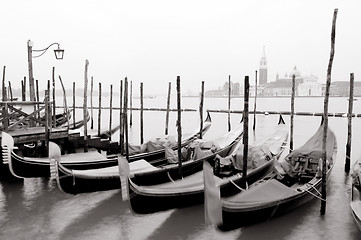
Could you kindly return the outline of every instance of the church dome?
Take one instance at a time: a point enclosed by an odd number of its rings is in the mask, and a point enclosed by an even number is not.
[[[289,74],[290,78],[291,76],[291,79],[294,74],[296,78],[301,76],[300,72],[297,70],[296,66],[294,66],[294,68]]]

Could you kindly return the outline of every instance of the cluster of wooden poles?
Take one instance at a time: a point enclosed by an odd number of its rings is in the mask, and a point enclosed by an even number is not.
[[[344,116],[340,114],[337,115],[328,113],[328,107],[331,78],[331,73],[334,54],[336,20],[338,10],[335,8],[332,22],[331,43],[331,49],[327,73],[327,77],[324,104],[324,113],[319,113],[295,112],[294,106],[295,92],[295,75],[292,76],[291,112],[282,112],[276,111],[264,112],[256,110],[257,90],[257,70],[255,75],[256,87],[255,91],[254,112],[249,112],[249,76],[245,76],[244,83],[244,107],[243,111],[230,111],[231,95],[231,90],[230,77],[229,75],[228,104],[228,110],[206,110],[209,112],[221,112],[228,114],[228,130],[231,131],[230,116],[231,113],[240,113],[244,114],[244,132],[243,143],[244,145],[243,174],[244,179],[247,175],[248,136],[249,113],[254,113],[253,130],[256,128],[256,114],[281,114],[290,115],[291,120],[290,133],[290,150],[293,150],[293,124],[295,115],[312,116],[323,116],[324,120],[323,151],[323,166],[326,166],[326,145],[328,122],[328,116]],[[143,106],[143,83],[140,84],[140,108],[132,108],[132,81],[130,85],[130,102],[128,105],[128,81],[125,77],[124,84],[124,90],[122,79],[120,85],[120,134],[119,143],[123,154],[129,159],[129,155],[128,148],[124,148],[124,144],[128,147],[128,119],[130,127],[132,124],[132,110],[140,110],[140,143],[144,143],[143,130],[143,110],[154,111],[167,111],[166,118],[165,134],[168,134],[169,114],[170,111],[177,111],[178,115],[177,122],[179,168],[180,174],[182,177],[181,144],[182,133],[181,124],[181,111],[197,111],[194,109],[181,109],[181,100],[180,76],[177,76],[176,84],[177,86],[177,109],[170,109],[170,103],[171,83],[169,83],[166,109],[156,108],[151,108],[145,109]],[[351,138],[352,118],[358,116],[352,113],[353,105],[353,96],[354,74],[350,73],[350,86],[348,114],[348,134],[346,148],[345,172],[349,172],[350,168]],[[84,122],[87,114],[88,70],[89,63],[87,59],[85,64],[84,93],[83,107],[75,107],[75,81],[73,84],[73,109],[78,108],[83,108]],[[325,214],[326,204],[326,168],[322,168],[322,188],[321,215]],[[100,134],[101,124],[101,111],[105,107],[101,107],[102,103],[102,87],[100,82],[99,85],[98,124],[98,134]],[[204,87],[204,81],[202,81],[201,90],[201,98],[199,107],[200,119],[200,129],[202,129],[203,119]],[[112,104],[113,94],[113,87],[111,84],[110,89],[110,113],[109,130],[112,126],[112,110],[115,109]],[[91,127],[93,130],[93,104],[92,100],[93,88],[93,76],[91,79],[91,97],[90,101],[91,105]],[[53,70],[53,116],[55,119],[55,86],[54,67]],[[3,101],[9,100],[5,97],[7,91],[5,85],[5,66],[3,72]],[[25,90],[26,80],[22,81],[22,100],[25,101]],[[50,87],[50,81],[48,81],[48,88],[45,93],[45,101],[49,101]],[[64,95],[64,104],[67,109],[65,90],[60,75],[59,77]],[[87,129],[87,124],[84,124],[84,134],[85,146],[88,138]],[[37,100],[39,103],[39,94],[38,81],[36,81],[36,92]],[[11,86],[9,82],[10,100],[12,97]],[[73,111],[73,120],[75,124],[75,111]],[[128,109],[130,114],[128,118]]]

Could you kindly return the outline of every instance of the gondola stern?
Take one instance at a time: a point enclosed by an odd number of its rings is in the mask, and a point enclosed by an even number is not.
[[[129,201],[129,190],[130,182],[131,180],[129,179],[130,173],[130,169],[129,164],[126,158],[122,156],[118,156],[119,177],[120,178],[121,190],[122,201]]]
[[[50,179],[56,180],[58,187],[62,192],[67,193],[62,189],[59,176],[59,166],[61,158],[61,152],[60,148],[57,144],[53,142],[49,142],[49,154],[48,152],[50,167]]]
[[[204,192],[204,205],[205,223],[207,226],[211,225],[218,226],[222,225],[222,201],[220,197],[220,190],[216,185],[213,173],[213,169],[210,164],[206,161],[203,162]]]
[[[14,141],[13,137],[9,134],[5,132],[2,132],[2,137],[1,141],[2,153],[3,164],[9,164],[11,161],[11,151],[13,150],[14,146]]]
[[[8,165],[10,173],[15,177],[21,179],[23,179],[23,177],[17,175],[14,170],[12,164],[12,158],[11,154],[14,148],[14,141],[13,137],[9,134],[5,132],[2,132],[2,138],[1,142],[2,152],[2,160],[4,165]]]

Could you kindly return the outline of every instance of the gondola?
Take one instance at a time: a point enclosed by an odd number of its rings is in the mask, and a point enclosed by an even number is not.
[[[229,150],[201,162],[210,162],[212,165],[217,176],[217,184],[221,191],[222,196],[229,196],[240,188],[255,181],[272,170],[274,162],[280,157],[287,143],[288,134],[288,130],[281,116],[279,123],[272,134],[249,147],[249,153],[248,172],[246,178],[243,178],[242,172],[243,154],[243,143],[237,139]],[[133,179],[129,179],[130,206],[135,213],[143,214],[166,210],[172,208],[177,208],[202,203],[204,199],[204,193],[203,170],[196,173],[175,181],[168,181],[167,183],[152,185],[140,185],[135,183]]]
[[[322,123],[317,131],[304,145],[288,154],[280,163],[275,165],[275,171],[271,172],[268,176],[250,185],[248,189],[229,197],[219,199],[219,205],[213,198],[209,197],[215,188],[211,184],[206,186],[206,193],[205,195],[211,204],[206,204],[205,209],[214,220],[212,224],[217,225],[219,229],[225,230],[229,230],[259,222],[266,221],[290,211],[316,198],[321,198],[320,193],[322,178],[322,143],[324,128]],[[332,170],[335,163],[337,151],[337,145],[334,133],[329,129],[327,130],[326,149],[327,163],[326,178],[328,178]],[[219,206],[219,211],[211,211],[215,206]],[[211,177],[211,172],[207,169],[207,178]],[[218,215],[219,218],[213,217]]]
[[[119,170],[118,165],[116,166],[85,170],[73,170],[66,168],[59,160],[56,167],[56,176],[59,187],[64,192],[73,194],[113,189],[121,187],[120,183]],[[179,177],[179,172],[178,163],[170,163],[164,158],[148,162],[144,160],[140,160],[134,161],[129,164],[131,176],[135,179],[146,184],[150,184],[154,182],[168,182]],[[218,154],[223,155],[239,141],[243,133],[243,127],[239,127],[227,133],[223,136],[209,142],[219,147],[213,154],[213,152],[209,155],[195,159],[193,158],[182,163],[183,165],[183,175],[189,175],[202,169],[202,161],[211,158]],[[197,140],[203,142],[208,142],[204,140]],[[193,141],[190,145],[195,145]],[[184,148],[191,147],[189,146],[185,146]]]
[[[76,121],[72,121],[70,120],[71,116],[69,111],[68,113],[69,117],[67,121],[61,122],[61,125],[60,123],[56,123],[58,124],[57,126],[68,128],[68,129],[73,130],[81,128],[83,125],[84,127],[84,119]],[[86,122],[89,122],[90,118],[89,112],[87,109],[86,114]]]
[[[361,164],[360,160],[355,163],[355,164],[352,170],[352,174],[351,197],[350,206],[352,214],[353,217],[357,225],[361,232]]]
[[[48,157],[27,157],[23,156],[21,150],[15,148],[9,144],[5,144],[12,149],[11,154],[11,159],[3,158],[3,164],[8,164],[10,171],[14,176],[22,178],[37,177],[50,177],[50,165]],[[103,168],[115,166],[118,167],[117,156],[113,154],[109,155],[103,155],[97,152],[96,149],[91,149],[93,150],[86,153],[71,153],[62,156],[62,163],[65,168],[80,170]],[[138,160],[140,158],[149,161],[156,159],[165,155],[164,148],[149,152],[141,153],[130,156],[130,161]],[[183,146],[191,142],[199,136],[199,128],[183,138],[182,143]],[[211,119],[210,116],[204,121],[203,128],[203,134],[211,127]]]

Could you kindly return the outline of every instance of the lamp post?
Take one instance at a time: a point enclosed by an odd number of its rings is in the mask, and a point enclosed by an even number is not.
[[[53,43],[51,44],[47,47],[43,49],[38,50],[34,50],[32,49],[33,45],[31,41],[29,39],[27,43],[28,55],[28,65],[29,77],[30,97],[30,101],[36,101],[35,96],[34,82],[33,73],[32,58],[36,58],[42,56],[51,46],[56,45],[58,46],[58,48],[54,50],[55,55],[56,59],[60,60],[63,59],[64,54],[64,50],[62,49],[60,49],[60,44],[58,43]],[[37,52],[40,54],[36,56],[33,56],[32,52]]]

